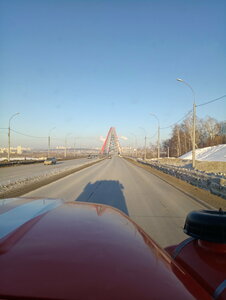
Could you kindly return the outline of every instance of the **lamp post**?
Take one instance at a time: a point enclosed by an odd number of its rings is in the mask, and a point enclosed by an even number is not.
[[[64,156],[66,159],[67,155],[67,138],[70,134],[71,136],[71,133],[68,133],[65,137],[65,149]]]
[[[185,81],[183,79],[177,78],[177,81],[182,82],[188,86],[191,90],[193,94],[194,101],[193,102],[193,128],[192,133],[193,131],[192,138],[192,167],[195,168],[195,142],[196,136],[195,138],[196,122],[196,108],[195,97],[195,93],[193,89],[190,84],[189,84]]]
[[[80,136],[78,136],[76,137],[77,143],[78,155],[82,154],[81,153],[81,143]]]
[[[48,139],[48,156],[49,158],[50,148],[50,135],[51,131],[55,129],[57,127],[54,127],[49,130]]]
[[[74,157],[76,157],[76,147],[75,149],[76,143],[76,137],[74,137]]]
[[[21,113],[18,112],[14,114],[10,117],[9,121],[8,132],[8,161],[10,161],[10,132],[11,128],[10,127],[10,123],[13,117],[14,117],[19,114]]]
[[[136,158],[137,156],[137,138],[135,134],[131,132],[129,133],[134,136],[135,140],[136,154]]]
[[[146,130],[142,127],[139,128],[143,130],[145,134],[144,141],[144,160],[146,160],[146,156],[147,152],[146,148],[147,138]]]
[[[157,150],[157,157],[159,161],[160,155],[160,123],[158,118],[155,114],[151,113],[149,114],[154,117],[155,117],[158,123],[158,135]]]

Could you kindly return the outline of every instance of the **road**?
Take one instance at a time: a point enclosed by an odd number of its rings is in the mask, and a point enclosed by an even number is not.
[[[10,182],[14,182],[21,179],[26,178],[37,176],[40,176],[47,173],[51,173],[54,170],[58,169],[58,170],[62,169],[62,170],[68,167],[70,167],[77,166],[90,161],[93,161],[94,159],[81,158],[81,159],[68,160],[62,161],[58,161],[57,164],[53,165],[45,165],[42,163],[31,164],[25,165],[19,165],[7,167],[4,167],[0,168],[0,184],[6,184]]]
[[[187,237],[182,230],[187,213],[192,210],[203,209],[202,205],[167,183],[143,169],[132,164],[122,158],[114,157],[111,159],[107,159],[93,166],[89,167],[43,187],[24,195],[23,196],[60,198],[66,201],[81,201],[107,204],[115,207],[121,210],[132,218],[138,224],[156,241],[163,247],[171,244],[178,243]]]

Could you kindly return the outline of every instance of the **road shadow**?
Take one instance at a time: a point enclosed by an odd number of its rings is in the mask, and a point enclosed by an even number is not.
[[[123,190],[124,188],[122,184],[118,181],[110,180],[100,180],[102,181],[97,181],[94,183],[88,183],[81,194],[79,195],[75,201],[86,202],[109,205],[118,209],[128,215],[128,210],[126,204],[125,198],[123,194]]]

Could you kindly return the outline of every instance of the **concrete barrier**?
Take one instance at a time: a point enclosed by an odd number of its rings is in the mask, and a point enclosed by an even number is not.
[[[226,199],[226,179],[224,178],[219,177],[203,173],[200,171],[189,169],[185,169],[180,167],[165,165],[163,165],[157,162],[149,162],[139,159],[137,159],[138,162],[152,167],[167,174],[174,176],[193,185],[206,190],[209,190],[211,193]]]
[[[5,162],[0,163],[0,167],[5,167],[17,165],[31,164],[38,163],[42,163],[45,161],[43,160],[20,160],[16,161],[12,161],[8,162],[3,163]]]

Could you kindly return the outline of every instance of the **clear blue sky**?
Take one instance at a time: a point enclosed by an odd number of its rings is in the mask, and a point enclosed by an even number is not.
[[[176,77],[181,77],[192,85],[196,93],[197,104],[226,94],[226,1],[193,0],[139,1],[112,0],[104,1],[84,0],[78,1],[74,0],[35,0],[21,1],[0,0],[0,102],[0,127],[7,127],[9,117],[16,112],[21,112],[12,122],[12,128],[31,135],[46,136],[50,128],[56,126],[52,136],[63,137],[70,132],[72,136],[78,136],[87,145],[100,145],[99,136],[106,136],[108,130],[111,126],[115,126],[118,134],[133,139],[131,132],[141,138],[145,133],[138,127],[145,128],[149,137],[156,132],[158,122],[149,113],[155,113],[159,118],[162,128],[177,121],[192,107],[193,97],[188,87],[176,81]],[[221,121],[226,119],[226,101],[222,100],[200,108],[196,111],[199,117],[211,116]],[[14,144],[45,144],[47,141],[25,138],[15,134]],[[6,143],[6,135],[1,129],[0,134],[1,145]],[[169,137],[170,129],[161,132],[163,138]]]

